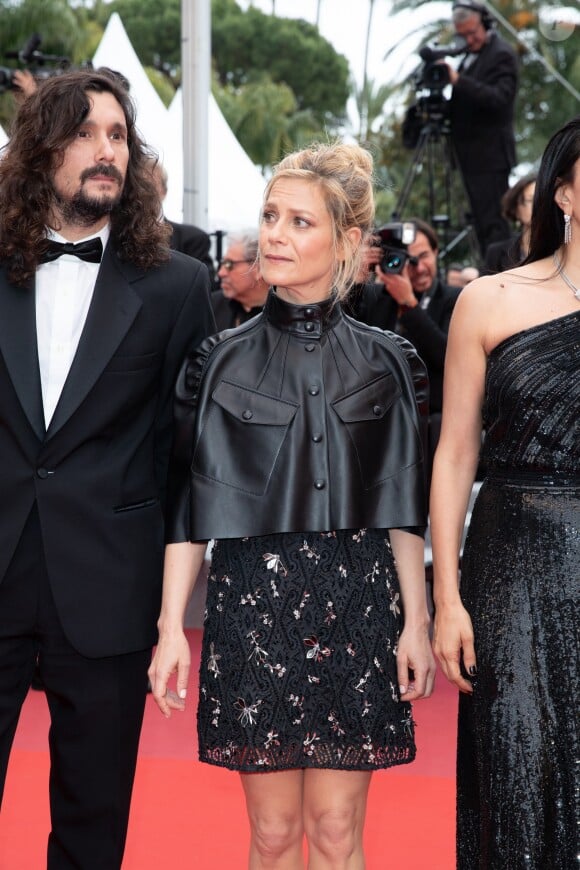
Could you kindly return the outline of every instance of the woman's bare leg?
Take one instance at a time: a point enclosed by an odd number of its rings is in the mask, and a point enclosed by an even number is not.
[[[372,773],[364,771],[342,771],[319,769],[309,769],[304,772],[304,826],[309,848],[308,870],[363,870],[365,863],[363,849],[363,833],[368,791]]]
[[[302,815],[303,783],[304,772],[300,770],[280,771],[282,772],[240,774],[245,793],[247,809],[251,830],[251,838],[249,862],[249,870],[304,870],[303,839],[304,833]]]

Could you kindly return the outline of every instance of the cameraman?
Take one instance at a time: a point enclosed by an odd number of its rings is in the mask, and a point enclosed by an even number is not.
[[[416,239],[405,247],[409,258],[400,274],[386,273],[379,267],[383,251],[379,246],[368,249],[367,261],[374,269],[380,285],[366,284],[355,292],[349,313],[365,323],[399,333],[411,342],[427,366],[430,383],[429,441],[429,469],[440,433],[443,385],[443,371],[449,323],[460,289],[445,286],[438,269],[438,237],[432,226],[421,219],[413,218],[408,222],[414,225]]]
[[[468,52],[457,70],[448,65],[449,79],[453,87],[450,105],[451,135],[470,202],[475,229],[483,258],[489,243],[510,238],[510,227],[501,212],[501,199],[508,187],[509,174],[516,162],[513,120],[518,78],[518,59],[512,47],[495,33],[493,19],[485,6],[473,0],[455,0],[452,9],[452,18],[457,35],[465,40]]]

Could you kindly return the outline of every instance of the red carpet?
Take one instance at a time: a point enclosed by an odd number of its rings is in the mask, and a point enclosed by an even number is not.
[[[193,674],[189,691],[189,711],[166,721],[159,713],[152,699],[148,698],[125,858],[123,870],[244,870],[248,841],[244,802],[238,776],[231,772],[198,763],[194,716],[197,674]],[[440,674],[433,698],[416,704],[418,759],[413,764],[375,773],[371,787],[366,825],[367,870],[454,870],[454,761],[456,694]],[[25,703],[12,754],[0,824],[0,869],[5,870],[42,870],[45,866],[45,847],[49,824],[47,791],[48,769],[47,736],[49,719],[44,694],[32,691]],[[190,631],[194,662],[199,658],[200,632]]]

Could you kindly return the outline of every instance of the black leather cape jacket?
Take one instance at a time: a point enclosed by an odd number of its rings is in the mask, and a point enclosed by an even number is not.
[[[294,305],[281,300],[272,289],[262,313],[242,326],[211,336],[185,361],[176,386],[176,432],[170,482],[168,542],[256,536],[274,533],[344,529],[425,527],[426,507],[423,461],[423,433],[428,411],[428,382],[425,368],[409,341],[353,320],[331,299],[316,304]]]

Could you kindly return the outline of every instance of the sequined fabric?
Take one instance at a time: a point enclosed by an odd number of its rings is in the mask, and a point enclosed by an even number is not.
[[[580,821],[580,751],[578,733],[578,605],[580,572],[580,312],[511,336],[491,353],[488,364],[485,411],[487,439],[483,449],[488,471],[475,505],[463,557],[460,594],[473,620],[478,668],[473,695],[460,697],[457,787],[458,796],[457,861],[458,870],[571,870],[580,866],[578,832]]]
[[[267,771],[308,767],[369,770],[410,762],[416,756],[411,706],[399,700],[396,666],[396,648],[401,622],[399,586],[387,532],[372,530],[344,530],[326,533],[286,534],[215,542],[208,584],[206,616],[200,671],[200,699],[198,709],[200,760],[242,771]]]

